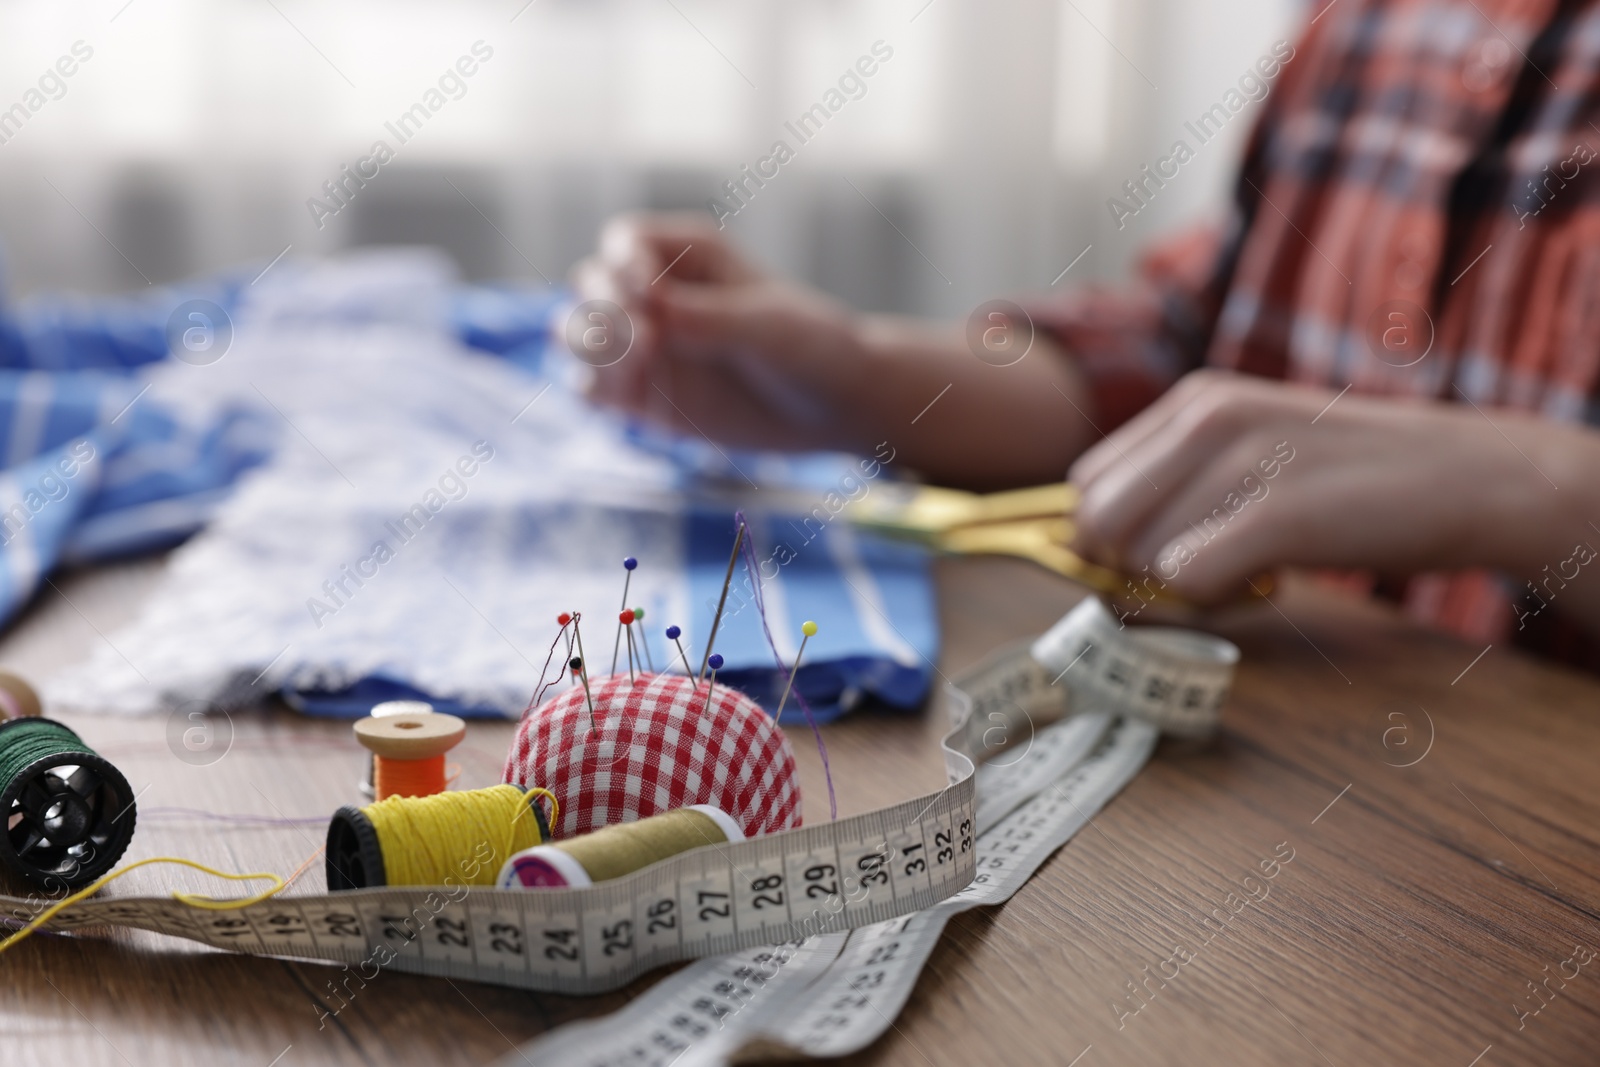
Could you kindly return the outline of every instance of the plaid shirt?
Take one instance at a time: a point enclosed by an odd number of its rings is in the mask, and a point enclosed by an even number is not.
[[[1421,396],[1529,411],[1567,422],[1600,422],[1600,104],[1600,4],[1546,0],[1319,0],[1316,15],[1273,83],[1242,165],[1229,237],[1186,235],[1151,252],[1132,286],[1079,292],[1029,311],[1077,357],[1092,384],[1104,432],[1128,418],[1190,370],[1203,365],[1374,394]],[[1402,601],[1408,614],[1480,641],[1516,640],[1594,667],[1596,646],[1551,608],[1518,632],[1511,606],[1523,583],[1485,572],[1423,574],[1389,590],[1368,577],[1351,580]]]

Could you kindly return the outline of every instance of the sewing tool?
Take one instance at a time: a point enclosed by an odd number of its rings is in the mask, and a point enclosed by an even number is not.
[[[548,684],[545,680],[557,647],[565,637],[567,643],[567,656],[571,656],[572,638],[567,629],[573,620],[571,614],[563,612],[557,618],[560,628],[547,653],[547,657],[541,667],[539,679],[532,696],[522,715],[525,715],[540,703],[547,688],[560,680],[563,669],[558,667],[554,676]]]
[[[643,655],[651,673],[655,673],[652,656],[649,649],[643,622],[644,618],[644,609],[640,607],[634,607],[633,612],[635,620],[639,625],[639,636],[638,641]]]
[[[635,651],[632,626],[634,619],[634,612],[630,609],[620,613],[619,618],[620,625],[626,631],[628,652],[628,660],[630,683],[634,681],[635,667]]]
[[[680,639],[681,629],[675,625],[671,625],[666,628],[665,634],[668,639],[674,642],[678,649],[684,665],[686,676],[693,673]]]
[[[752,786],[770,766],[749,734],[733,773],[756,763],[756,777],[739,782],[732,798],[675,799],[667,808],[714,802],[747,833],[773,831],[765,838],[693,849],[595,887],[533,892],[492,888],[381,888],[218,904],[235,909],[211,919],[166,896],[77,901],[50,916],[41,928],[66,930],[99,924],[130,926],[188,938],[223,949],[358,964],[380,957],[385,968],[569,994],[607,992],[672,961],[771,948],[798,938],[820,953],[816,983],[784,983],[775,1011],[740,1011],[729,1025],[777,1028],[786,1049],[846,1049],[893,1014],[873,1022],[872,1006],[901,1004],[950,913],[1004,901],[1138,771],[1166,726],[1188,735],[1215,726],[1238,651],[1226,641],[1184,631],[1125,628],[1095,598],[1088,598],[1031,647],[1010,648],[958,679],[949,696],[953,727],[943,743],[951,780],[945,788],[869,813],[797,829],[780,818],[754,826],[740,797],[771,798]],[[609,717],[618,725],[611,750],[586,737],[576,690],[550,703],[566,702],[550,749],[539,736],[551,705],[526,720],[507,762],[510,777],[569,753],[563,786],[582,796],[583,763],[643,749],[653,731],[628,732],[630,716]],[[634,687],[612,677],[597,688],[596,698],[654,717],[669,681],[678,731],[712,741],[695,758],[708,769],[720,766],[727,741],[689,712],[694,679],[657,674]],[[837,1038],[807,1030],[862,972],[869,951],[903,941],[873,1002],[846,1010]],[[710,963],[669,975],[634,1003],[649,1014],[697,991]],[[973,768],[993,730],[1020,735],[1044,722],[1024,757]],[[607,1019],[610,1030],[583,1047],[593,1057],[634,1047],[642,1023]],[[35,900],[5,896],[0,913],[26,923],[38,914]],[[592,827],[575,825],[563,803],[559,821],[568,837]],[[650,815],[635,798],[611,819]],[[589,817],[608,821],[591,792]],[[729,688],[719,704],[744,699]],[[609,769],[620,782],[627,768]]]
[[[619,610],[625,611],[627,607],[627,599],[632,572],[637,566],[636,558],[629,556],[622,561],[625,569],[625,583]],[[619,627],[617,633],[617,639],[614,645],[613,660],[610,673],[615,674],[622,631],[624,625],[619,620]]]
[[[709,714],[712,704],[712,697],[714,690],[717,671],[723,666],[724,658],[719,654],[714,653],[708,659],[708,664],[710,668],[710,675],[705,705],[702,714]]]
[[[781,715],[794,684],[801,658],[808,640],[817,633],[819,628],[814,621],[808,620],[802,623],[802,641],[795,658],[793,665],[789,671],[784,691],[781,698],[774,716],[775,721],[781,721]]]
[[[789,673],[780,654],[769,623],[763,590],[764,584],[753,545],[746,543],[744,553],[746,571],[761,627],[776,667],[780,674]],[[829,800],[830,819],[838,819],[837,801],[827,749],[816,721],[802,692],[795,692],[795,698],[813,735],[823,767]],[[746,522],[742,510],[735,510],[735,520],[742,528]]]
[[[28,716],[0,722],[0,817],[4,818],[5,833],[0,836],[0,863],[36,885],[49,889],[87,885],[111,869],[124,853],[135,831],[135,794],[118,769],[87,746],[70,728],[52,720]]]
[[[557,620],[558,624],[561,628],[561,633],[566,636],[567,648],[567,658],[570,658],[572,654],[572,638],[571,634],[566,633],[566,629],[572,621],[572,614],[564,612],[557,615]]]
[[[703,679],[707,668],[707,662],[712,651],[723,614],[735,564],[739,557],[740,549],[744,542],[746,525],[741,514],[738,518],[736,538],[730,556],[726,573],[699,674],[697,681]]]
[[[508,755],[505,780],[515,784],[544,786],[560,800],[561,818],[551,826],[557,840],[618,824],[697,804],[714,804],[734,818],[748,837],[788,829],[800,823],[800,788],[792,751],[784,735],[758,703],[725,685],[708,711],[704,691],[690,675],[642,675],[634,686],[624,674],[591,683],[601,730],[586,730],[583,696],[574,690],[555,696],[524,718]]]
[[[383,701],[373,706],[369,714],[373,718],[384,718],[405,714],[427,714],[433,712],[433,706],[427,702],[410,700]],[[370,751],[364,762],[363,778],[358,785],[359,793],[369,798],[374,797],[374,767],[376,755]]]
[[[978,494],[939,487],[888,484],[850,509],[851,523],[893,537],[918,542],[940,552],[958,555],[985,554],[1016,556],[1030,560],[1102,593],[1182,605],[1183,601],[1165,588],[1165,583],[1146,574],[1130,576],[1085,560],[1070,548],[1077,532],[1073,516],[1081,500],[1077,486],[1064,482],[991,494]],[[1254,577],[1251,591],[1240,595],[1246,600],[1270,595],[1275,584],[1270,573]]]
[[[501,888],[579,888],[624,876],[666,858],[702,846],[744,840],[742,829],[727,813],[712,805],[694,805],[636,821],[614,825],[558,843],[537,845],[512,856],[500,870],[496,884]]]
[[[424,797],[393,796],[362,808],[347,805],[337,810],[329,825],[325,853],[328,886],[334,891],[386,886],[491,886],[507,857],[549,840],[548,823],[536,801],[541,795],[555,801],[549,791],[502,785],[485,789],[441,793]]]
[[[445,791],[446,785],[445,754],[465,737],[465,723],[457,716],[430,712],[404,712],[384,717],[370,717],[354,723],[354,732],[358,741],[373,753],[373,779],[375,796],[380,801],[395,796],[427,796]]]
[[[39,718],[42,713],[42,706],[38,696],[30,684],[20,677],[8,672],[0,671],[0,721],[18,718]]]
[[[594,704],[592,698],[587,670],[583,656],[583,649],[579,624],[581,617],[581,613],[574,612],[572,620],[576,645],[579,654],[572,661],[573,670],[577,673],[582,684],[588,709],[591,732],[597,729],[595,718]]]

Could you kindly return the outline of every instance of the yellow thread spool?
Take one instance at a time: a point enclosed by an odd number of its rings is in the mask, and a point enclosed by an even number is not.
[[[624,876],[666,858],[702,846],[744,840],[739,824],[729,815],[713,805],[695,805],[628,823],[617,824],[555,844],[541,844],[512,855],[500,870],[496,883],[503,888],[540,888],[581,887]]]
[[[549,798],[555,815],[555,797],[543,788],[524,791],[518,786],[500,785],[485,789],[445,793],[424,797],[393,796],[362,808],[342,806],[329,824],[325,867],[330,890],[341,890],[390,885],[493,885],[497,872],[508,856],[550,839],[547,818],[534,801],[541,796]]]

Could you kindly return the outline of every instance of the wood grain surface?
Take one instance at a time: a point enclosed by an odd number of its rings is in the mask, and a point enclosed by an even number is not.
[[[1573,975],[1574,945],[1600,952],[1600,683],[1493,647],[1487,653],[1413,628],[1377,607],[1292,581],[1272,600],[1198,620],[1245,652],[1220,735],[1209,744],[1164,744],[1145,771],[1005,906],[954,919],[895,1029],[856,1059],[863,1063],[1238,1064],[1594,1064],[1600,1061],[1600,956]],[[609,1012],[656,979],[606,997],[568,998],[385,972],[326,1021],[319,994],[333,972],[316,964],[242,957],[144,933],[112,931],[69,937],[37,937],[0,956],[0,1063],[51,1065],[486,1064],[559,1023]],[[235,870],[293,871],[320,845],[327,814],[354,801],[361,756],[347,725],[307,720],[281,709],[196,721],[182,709],[166,720],[76,716],[68,720],[140,790],[140,823],[129,858],[176,853]],[[968,559],[938,565],[947,677],[1006,640],[1042,631],[1083,594],[1071,585],[1014,560]],[[0,645],[0,665],[37,678],[78,661],[130,619],[162,569],[159,560],[79,574],[48,589]],[[843,814],[867,810],[944,784],[937,743],[946,712],[937,698],[920,714],[865,711],[825,730]],[[466,788],[496,782],[511,724],[474,724],[455,755]],[[819,760],[810,737],[790,730],[803,775],[808,822],[827,817]],[[217,888],[201,877],[142,869],[114,889],[119,894]],[[296,827],[240,827],[186,815],[181,810],[317,819]],[[295,891],[322,891],[320,860]]]

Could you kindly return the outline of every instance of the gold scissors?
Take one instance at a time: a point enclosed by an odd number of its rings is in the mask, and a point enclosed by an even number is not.
[[[1120,572],[1086,561],[1069,547],[1076,533],[1072,517],[1081,498],[1077,486],[1062,482],[985,495],[934,486],[886,485],[851,508],[854,524],[894,537],[915,541],[941,552],[958,555],[979,554],[1010,555],[1028,559],[1104,594],[1129,593],[1132,580]],[[1180,604],[1180,598],[1145,583],[1140,589],[1162,600]],[[1253,580],[1258,596],[1271,591],[1270,575]]]

